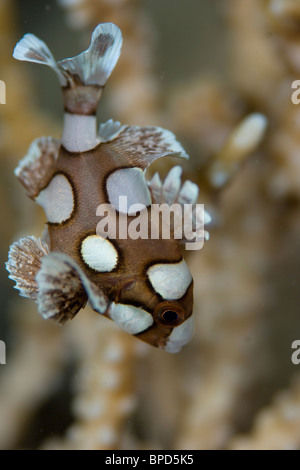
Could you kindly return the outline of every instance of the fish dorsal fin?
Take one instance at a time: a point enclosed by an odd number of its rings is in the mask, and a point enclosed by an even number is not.
[[[97,26],[92,35],[90,46],[87,50],[74,57],[61,60],[56,62],[51,52],[45,42],[30,33],[25,35],[17,44],[14,50],[13,56],[15,59],[43,64],[52,68],[56,73],[64,92],[65,111],[78,114],[94,114],[101,96],[102,90],[115,66],[119,58],[122,45],[122,35],[120,29],[112,23],[104,23]]]
[[[129,207],[138,204],[145,206],[151,205],[151,199],[145,176],[145,171],[148,166],[157,159],[167,156],[173,156],[189,158],[182,146],[176,139],[173,133],[160,127],[121,126],[120,122],[114,122],[111,120],[100,126],[99,135],[100,139],[106,147],[114,156],[117,165],[115,171],[111,172],[106,182],[106,187],[108,195],[109,201],[119,212],[126,212],[131,215]],[[121,209],[118,198],[126,196],[128,205],[127,209]]]
[[[167,156],[174,156],[188,159],[188,156],[181,144],[176,140],[175,136],[171,131],[158,127],[148,126],[144,127],[136,126],[127,126],[114,137],[111,137],[111,142],[107,142],[107,146],[122,158],[122,161],[128,166],[137,167],[145,169],[153,162],[158,159]]]
[[[211,223],[211,218],[208,212],[203,209],[203,213],[195,211],[200,188],[196,184],[188,180],[181,184],[181,180],[182,168],[179,166],[174,166],[169,172],[163,182],[161,180],[157,172],[148,183],[148,186],[151,196],[152,203],[160,205],[165,204],[170,206],[175,205],[181,206],[183,208],[178,213],[174,212],[174,220],[170,227],[174,230],[176,223],[175,217],[179,217],[180,221],[183,220],[183,229],[187,226],[193,227],[195,229],[196,241],[205,240],[209,239],[209,233],[204,229],[204,225]],[[185,231],[180,229],[176,237],[179,240],[186,241],[184,236]],[[182,220],[182,214],[184,214],[184,218]],[[182,233],[182,237],[179,237],[180,233]],[[198,217],[200,213],[201,218]],[[181,228],[181,222],[179,225]]]

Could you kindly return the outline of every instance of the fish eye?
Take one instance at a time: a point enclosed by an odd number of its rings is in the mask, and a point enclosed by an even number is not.
[[[170,322],[176,322],[178,319],[178,313],[172,310],[166,310],[162,315],[165,321]]]
[[[154,318],[157,323],[162,326],[170,327],[178,325],[184,321],[185,314],[183,307],[177,302],[166,301],[159,304],[156,308],[154,312]]]

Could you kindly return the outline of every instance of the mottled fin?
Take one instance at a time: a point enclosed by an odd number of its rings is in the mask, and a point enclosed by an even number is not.
[[[40,239],[33,236],[29,236],[20,240],[11,245],[8,258],[8,262],[6,263],[6,267],[10,274],[8,277],[16,282],[15,288],[19,290],[21,296],[31,298],[35,300],[37,299],[38,287],[36,280],[36,275],[41,268],[42,258],[49,254],[49,245]]]
[[[103,87],[114,68],[120,56],[122,44],[122,35],[120,29],[112,23],[104,23],[97,26],[92,35],[90,45],[88,49],[75,57],[59,61],[58,66],[62,72],[69,84],[79,81],[85,85],[97,85]]]
[[[62,324],[76,315],[80,309],[84,307],[89,299],[94,309],[100,313],[104,313],[108,305],[108,301],[101,290],[97,286],[90,282],[75,261],[63,254],[59,253],[52,253],[43,259],[41,270],[37,273],[38,293],[37,300],[39,313],[45,318],[50,318],[55,320]]]
[[[65,110],[71,113],[82,114],[94,114],[101,95],[102,89],[114,68],[119,58],[122,44],[122,35],[120,29],[112,23],[105,23],[97,26],[92,35],[91,42],[88,49],[75,57],[69,58],[56,62],[47,45],[41,40],[32,34],[26,34],[16,45],[13,55],[16,59],[44,64],[49,66],[55,71],[64,90]]]
[[[180,188],[181,186],[181,182],[182,168],[179,166],[175,166],[169,171],[161,188],[161,195],[164,203],[171,204],[177,202]],[[198,189],[197,185],[193,185],[197,190],[195,197],[195,203],[198,196]]]
[[[87,296],[81,282],[79,275],[72,265],[70,265],[66,259],[59,254],[52,253],[43,259],[41,270],[38,273],[36,278],[38,285],[38,293],[37,300],[39,313],[46,319],[50,318],[55,320],[62,324],[71,319],[77,314],[79,310],[85,306],[87,301]]]
[[[45,42],[38,38],[34,34],[28,33],[18,42],[14,49],[13,56],[15,59],[37,63],[47,65],[56,70],[57,73],[59,73],[55,60],[53,56]]]
[[[198,186],[190,181],[185,181],[183,185],[181,185],[181,180],[182,168],[179,166],[175,166],[169,171],[163,183],[157,173],[155,173],[148,185],[150,192],[153,205],[154,204],[166,204],[168,205],[179,204],[183,209],[180,214],[185,214],[183,224],[187,224],[195,230],[199,226],[199,239],[208,239],[209,235],[207,231],[203,231],[203,226],[211,221],[210,215],[205,210],[204,213],[203,220],[199,218],[199,212],[197,213],[195,209],[199,193],[199,189]],[[181,241],[187,241],[183,236]],[[175,220],[171,228],[174,228]]]
[[[37,197],[39,193],[50,181],[55,171],[55,162],[58,156],[60,145],[60,141],[50,137],[43,137],[34,140],[30,146],[27,155],[20,161],[18,166],[15,170],[15,174],[26,189],[27,195],[33,199]]]
[[[136,166],[145,169],[153,162],[157,159],[166,156],[174,156],[188,158],[188,156],[182,146],[176,139],[173,133],[160,127],[150,127],[128,126],[111,142],[106,145],[120,156],[128,166]]]

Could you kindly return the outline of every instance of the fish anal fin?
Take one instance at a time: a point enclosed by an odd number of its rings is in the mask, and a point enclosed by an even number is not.
[[[20,161],[18,166],[15,170],[15,174],[26,190],[29,197],[33,199],[37,197],[39,193],[50,181],[55,171],[55,164],[60,148],[60,141],[50,137],[43,137],[34,140],[30,146],[28,152],[24,158]]]

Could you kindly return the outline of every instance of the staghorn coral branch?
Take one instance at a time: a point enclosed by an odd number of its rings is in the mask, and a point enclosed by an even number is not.
[[[232,132],[223,146],[217,154],[208,164],[207,175],[210,185],[214,188],[219,189],[226,185],[229,181],[237,172],[240,166],[246,158],[254,152],[264,138],[267,125],[267,118],[263,115],[258,113],[254,113],[243,119],[243,120]]]
[[[72,409],[74,416],[74,424],[67,430],[65,439],[61,440],[51,439],[42,446],[48,449],[58,448],[84,450],[93,450],[116,449],[122,447],[122,436],[125,430],[127,421],[134,411],[136,404],[135,362],[138,356],[138,347],[133,339],[115,325],[103,318],[97,318],[94,312],[87,308],[76,322],[72,323],[69,333],[70,347],[78,349],[79,365],[74,384],[74,390],[75,394]]]
[[[228,448],[232,450],[299,450],[300,446],[300,376],[296,375],[290,387],[276,395],[272,404],[259,412],[255,419],[253,427],[249,434],[237,436],[232,439]]]
[[[59,334],[59,330],[51,325],[49,326],[28,308],[23,305],[22,312],[24,318],[20,319],[16,308],[14,325],[15,335],[14,347],[8,349],[8,367],[1,371],[0,392],[1,399],[0,404],[0,449],[12,449],[18,446],[18,442],[23,439],[32,417],[43,403],[55,390],[64,366],[64,350],[62,338]]]

